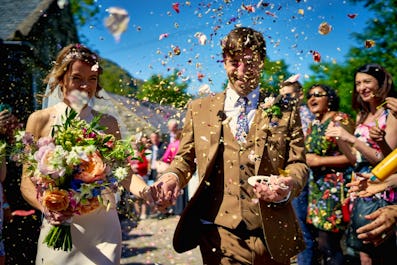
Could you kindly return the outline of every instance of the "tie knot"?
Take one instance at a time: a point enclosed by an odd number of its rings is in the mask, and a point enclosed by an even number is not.
[[[239,104],[240,105],[245,107],[246,106],[248,102],[248,98],[246,97],[239,97],[237,101]]]

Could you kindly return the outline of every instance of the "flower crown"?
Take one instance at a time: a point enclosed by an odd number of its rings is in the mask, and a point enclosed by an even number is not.
[[[83,47],[82,45],[78,44],[76,44],[76,46],[71,48],[71,49],[65,56],[62,61],[62,64],[69,61],[78,59],[79,60],[83,60],[88,62],[87,57],[86,51],[80,51],[80,48]],[[90,54],[92,55],[88,55],[91,57],[93,65],[94,64],[99,64],[97,56],[93,54]]]

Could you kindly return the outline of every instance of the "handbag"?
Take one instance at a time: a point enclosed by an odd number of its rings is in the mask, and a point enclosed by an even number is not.
[[[376,197],[371,197],[363,198],[359,197],[354,200],[352,210],[350,216],[350,224],[346,232],[346,245],[358,251],[368,252],[369,248],[373,248],[373,245],[369,244],[364,244],[361,240],[357,238],[356,230],[361,227],[373,221],[365,218],[365,216],[375,211],[380,208],[391,204],[384,199]]]

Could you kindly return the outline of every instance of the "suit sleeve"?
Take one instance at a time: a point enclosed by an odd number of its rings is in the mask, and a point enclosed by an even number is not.
[[[176,173],[179,179],[179,183],[181,187],[185,187],[193,175],[196,169],[195,156],[194,126],[193,117],[193,107],[191,102],[188,107],[185,119],[184,125],[180,142],[177,154],[169,167],[166,172],[171,172]]]
[[[304,186],[307,180],[308,174],[309,169],[306,163],[304,138],[299,112],[299,108],[297,107],[292,110],[291,114],[290,123],[290,135],[289,144],[288,157],[286,169],[289,173],[295,180],[295,188],[293,193],[292,198],[298,195]]]

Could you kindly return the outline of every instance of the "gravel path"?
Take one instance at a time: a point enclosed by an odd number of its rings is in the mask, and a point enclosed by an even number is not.
[[[121,264],[136,265],[150,264],[153,265],[166,265],[170,264],[181,265],[201,265],[202,261],[199,250],[198,248],[192,250],[181,254],[175,252],[172,247],[172,243],[173,233],[178,220],[179,220],[179,216],[173,216],[160,220],[156,218],[147,218],[149,219],[139,221],[138,226],[134,228],[134,224],[125,220],[120,223],[122,223],[123,237],[123,244]]]

